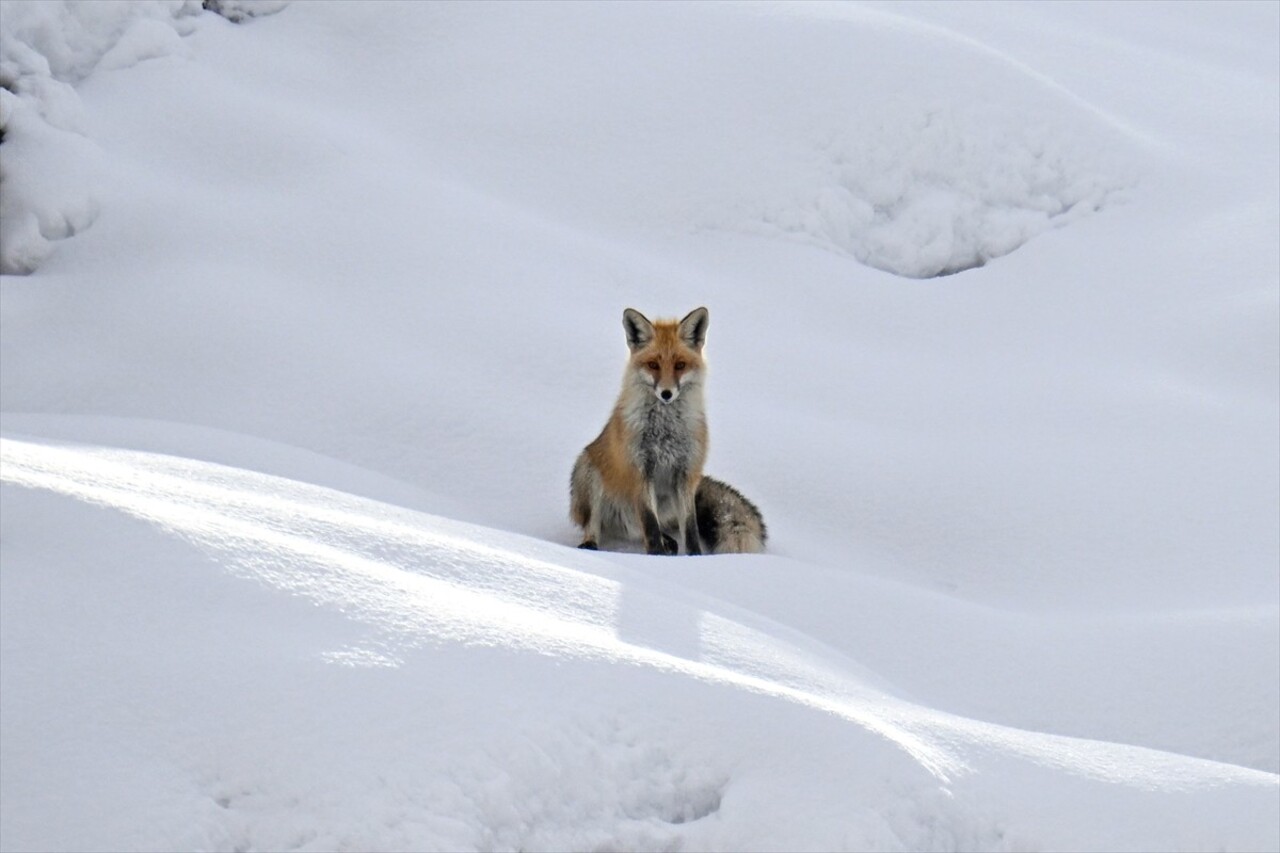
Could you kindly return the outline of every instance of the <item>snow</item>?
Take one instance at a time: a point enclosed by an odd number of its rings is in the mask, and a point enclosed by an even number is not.
[[[178,35],[191,33],[190,16],[200,13],[196,0],[117,0],[113,2],[6,3],[0,35],[0,118],[7,147],[0,175],[6,191],[0,202],[0,274],[32,273],[53,251],[53,241],[67,238],[90,226],[98,216],[97,183],[102,152],[86,133],[81,102],[72,86],[98,69],[124,69],[145,60],[183,53],[185,46]]]
[[[629,4],[223,3],[217,16],[189,3],[6,3],[0,33],[0,238],[0,342],[0,849],[1276,850],[1280,845],[1280,213],[1278,8],[1265,4]],[[674,316],[707,304],[711,471],[758,503],[770,527],[769,554],[694,558],[580,552],[566,512],[569,466],[607,417],[624,357],[621,309]]]

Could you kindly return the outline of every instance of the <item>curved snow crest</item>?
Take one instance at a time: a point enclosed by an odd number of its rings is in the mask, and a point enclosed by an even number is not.
[[[964,719],[905,702],[855,674],[857,665],[815,643],[805,649],[782,639],[742,611],[670,596],[663,588],[602,558],[247,470],[144,452],[0,438],[3,482],[115,509],[197,544],[234,575],[298,596],[362,625],[362,640],[322,654],[325,662],[346,669],[398,669],[413,657],[451,647],[504,649],[556,660],[605,663],[769,699],[849,722],[886,743],[938,785],[989,785],[989,770],[1016,776],[1046,771],[1101,782],[1108,798],[1116,786],[1145,795],[1200,795],[1213,790],[1272,790],[1279,780],[1273,774],[1137,748],[1034,733]],[[1026,842],[998,833],[980,845],[994,850]]]
[[[447,644],[509,648],[553,657],[590,659],[646,667],[795,702],[855,722],[898,745],[941,781],[973,771],[953,742],[960,735],[1087,776],[1157,789],[1188,784],[1165,771],[1187,760],[1203,765],[1212,783],[1277,778],[1258,771],[1124,745],[1105,748],[1154,759],[1116,764],[1116,755],[1090,755],[1077,746],[1091,742],[1019,731],[919,708],[851,673],[858,665],[816,643],[805,649],[763,631],[747,612],[726,606],[702,608],[665,596],[662,587],[593,555],[252,471],[143,451],[0,438],[1,482],[54,492],[124,512],[202,545],[234,574],[338,610],[370,627],[365,644],[325,653],[327,661],[352,666],[399,666],[412,650]],[[669,635],[680,622],[697,622],[697,641],[672,645]]]
[[[233,572],[339,610],[373,628],[365,645],[326,653],[331,662],[355,666],[397,666],[413,649],[450,643],[511,648],[556,657],[594,659],[653,668],[791,701],[841,716],[891,740],[942,780],[966,768],[951,751],[902,727],[890,712],[894,699],[751,627],[711,612],[682,613],[699,624],[697,647],[678,654],[663,650],[660,632],[655,647],[630,642],[618,635],[625,585],[597,573],[607,567],[592,556],[525,541],[513,548],[514,536],[428,516],[257,473],[156,454],[101,448],[51,446],[0,438],[4,482],[61,493],[137,516],[214,550]],[[646,610],[661,623],[675,621],[669,611],[690,608],[630,588],[626,607]]]

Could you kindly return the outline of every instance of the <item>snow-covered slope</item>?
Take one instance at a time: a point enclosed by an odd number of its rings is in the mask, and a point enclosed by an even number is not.
[[[1006,849],[1143,848],[1160,838],[1190,848],[1263,846],[1276,787],[1271,774],[1131,747],[1031,733],[961,718],[910,702],[855,660],[782,624],[684,588],[675,574],[648,571],[644,561],[601,557],[254,472],[159,454],[14,439],[5,442],[6,490],[31,489],[4,514],[5,575],[6,831],[12,849],[121,846],[157,849],[668,849],[675,844],[726,849]],[[753,574],[791,570],[786,560],[709,560]],[[1027,642],[1029,629],[1006,625],[1005,641]],[[68,800],[77,804],[78,821],[58,820]]]
[[[1277,10],[1267,5],[838,4],[299,4],[237,24],[182,4],[121,6],[101,17],[23,7],[22,46],[81,45],[73,94],[50,83],[97,157],[92,178],[42,178],[16,118],[0,150],[4,180],[25,175],[15,205],[83,198],[97,219],[1,285],[0,847],[7,849],[1274,849],[1280,845],[1280,403],[1280,307]],[[578,553],[565,510],[568,466],[608,414],[623,356],[621,308],[670,315],[709,305],[711,472],[736,484],[766,511],[770,555],[693,559]],[[32,118],[44,101],[33,83],[5,98]],[[88,27],[80,41],[49,37],[70,19]]]

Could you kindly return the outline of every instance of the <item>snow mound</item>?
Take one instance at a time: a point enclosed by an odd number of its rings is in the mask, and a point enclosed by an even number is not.
[[[260,473],[153,453],[10,437],[0,439],[5,503],[0,605],[5,805],[0,847],[151,849],[973,849],[1264,849],[1276,843],[1274,775],[1137,748],[1025,732],[952,716],[899,698],[895,688],[837,651],[751,613],[650,578],[603,554],[589,554]],[[83,692],[84,702],[65,702],[68,684]],[[751,557],[707,560],[750,565]]]
[[[948,107],[860,127],[825,145],[819,154],[827,181],[810,195],[792,204],[765,209],[761,214],[762,230],[850,255],[866,265],[917,279],[950,274],[978,266],[1013,251],[1048,228],[1065,225],[1110,203],[1129,181],[1101,152],[1086,153],[1047,127],[1020,125],[1016,114],[995,109],[961,112]]]
[[[437,37],[426,78],[466,82],[425,86],[423,123],[447,116],[447,126],[433,127],[427,145],[441,147],[463,172],[477,145],[498,170],[471,176],[494,192],[557,208],[561,216],[602,218],[628,226],[659,221],[678,231],[708,229],[767,234],[818,245],[898,275],[919,278],[957,272],[1010,252],[1045,230],[1071,222],[1113,203],[1136,180],[1135,155],[1143,142],[1113,119],[1010,57],[951,32],[862,6],[785,3],[685,5],[656,11],[556,7],[553,3],[504,8],[480,45],[461,38],[487,16],[474,10],[442,15],[430,25]],[[527,43],[556,43],[557,51],[537,55],[521,48]],[[574,164],[567,172],[538,167],[562,159]],[[519,145],[494,145],[515,136]]]

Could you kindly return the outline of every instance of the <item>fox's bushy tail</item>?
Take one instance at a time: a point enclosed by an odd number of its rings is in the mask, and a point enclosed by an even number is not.
[[[703,476],[698,486],[695,497],[696,516],[700,534],[708,550],[714,554],[739,553],[759,553],[764,551],[767,534],[767,529],[759,509],[732,486],[708,476]]]

